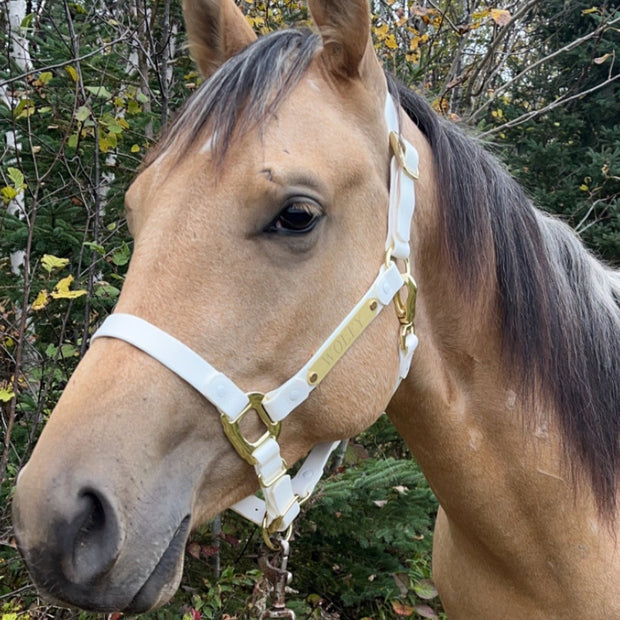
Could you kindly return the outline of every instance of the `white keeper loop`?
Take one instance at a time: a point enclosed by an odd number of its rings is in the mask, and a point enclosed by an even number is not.
[[[418,338],[415,334],[411,333],[405,337],[405,349],[400,349],[399,374],[399,383],[406,378],[409,372],[413,356],[418,344]]]

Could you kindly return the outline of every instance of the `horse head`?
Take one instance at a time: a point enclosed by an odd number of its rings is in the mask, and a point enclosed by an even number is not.
[[[252,453],[277,434],[264,431],[275,419],[278,429],[276,474],[289,484],[282,462],[293,464],[315,446],[350,437],[370,425],[385,410],[412,352],[411,317],[403,332],[402,287],[413,281],[401,273],[410,256],[386,245],[392,159],[397,170],[408,165],[397,126],[391,141],[385,115],[388,87],[371,42],[367,0],[309,2],[319,36],[290,30],[257,40],[232,0],[184,0],[184,10],[191,49],[206,82],[187,103],[126,194],[126,217],[135,242],[132,260],[112,321],[105,324],[68,384],[19,480],[13,507],[18,544],[40,590],[54,600],[92,610],[144,611],[166,602],[179,585],[185,543],[191,529],[254,492],[259,484],[249,458],[241,459],[226,436],[236,433]],[[390,225],[408,244],[412,213]],[[403,119],[423,159],[427,157],[424,140],[408,119]],[[253,415],[238,417],[247,393],[262,395],[244,409]],[[321,371],[316,352],[335,358]],[[286,505],[279,516],[290,521]],[[399,124],[395,106],[390,121]]]

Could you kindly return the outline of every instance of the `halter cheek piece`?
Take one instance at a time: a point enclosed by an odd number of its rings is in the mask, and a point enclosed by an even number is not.
[[[118,313],[109,316],[91,339],[106,337],[123,340],[153,357],[192,386],[219,410],[224,431],[239,455],[255,468],[264,499],[251,495],[231,507],[248,519],[262,526],[266,541],[273,533],[286,531],[299,512],[301,503],[309,497],[320,478],[329,456],[339,442],[319,444],[313,448],[294,478],[289,475],[277,442],[282,421],[305,400],[383,308],[393,300],[401,326],[399,348],[400,362],[398,384],[408,374],[413,353],[417,345],[413,324],[415,309],[416,287],[409,268],[411,222],[415,203],[414,180],[418,178],[418,153],[400,134],[397,109],[390,95],[386,98],[385,115],[391,150],[388,231],[385,247],[386,257],[378,275],[366,293],[307,363],[292,377],[279,387],[265,394],[255,392],[246,394],[230,379],[177,339],[139,317]],[[254,412],[265,426],[265,433],[256,441],[249,441],[242,433],[239,423],[249,412]],[[405,265],[404,274],[399,271],[397,260]],[[407,292],[405,299],[400,298],[404,286]]]

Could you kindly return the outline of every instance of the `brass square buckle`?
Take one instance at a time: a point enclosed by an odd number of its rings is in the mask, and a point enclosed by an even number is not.
[[[221,411],[221,420],[224,432],[239,455],[247,462],[251,465],[255,465],[257,461],[252,455],[254,451],[271,438],[278,439],[281,429],[281,422],[274,422],[262,405],[264,394],[257,392],[247,393],[248,403],[241,413],[232,421]],[[244,437],[239,425],[241,421],[246,415],[253,410],[266,428],[266,431],[260,438],[253,442]]]

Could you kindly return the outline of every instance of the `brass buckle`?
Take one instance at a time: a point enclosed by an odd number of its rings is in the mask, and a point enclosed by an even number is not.
[[[408,166],[406,158],[406,150],[402,140],[398,134],[394,131],[391,131],[389,135],[389,139],[391,150],[399,165],[403,170],[411,179],[415,180],[419,179],[419,169],[411,170]]]
[[[394,304],[397,316],[401,325],[401,347],[406,352],[406,340],[408,335],[414,332],[414,321],[416,309],[417,287],[416,283],[411,273],[409,260],[405,258],[405,272],[401,274],[407,289],[407,295],[404,301],[399,290],[394,297]],[[386,261],[394,260],[391,255],[391,250],[386,255]]]
[[[278,439],[281,429],[281,422],[274,422],[262,405],[264,394],[257,392],[247,393],[248,403],[241,413],[232,421],[221,411],[221,420],[224,432],[237,452],[245,461],[251,465],[256,464],[256,460],[252,455],[253,452],[271,438]],[[253,442],[244,437],[240,428],[239,424],[247,413],[254,411],[258,417],[265,426],[267,430],[260,438]]]
[[[276,543],[272,537],[278,533],[278,529],[281,525],[284,517],[297,501],[297,496],[294,496],[287,507],[282,513],[282,515],[275,519],[271,524],[267,525],[267,514],[264,515],[262,525],[262,531],[263,539],[266,545],[273,550],[280,550]],[[292,534],[293,528],[293,524],[291,523],[285,532],[277,536],[278,540],[288,541]]]

